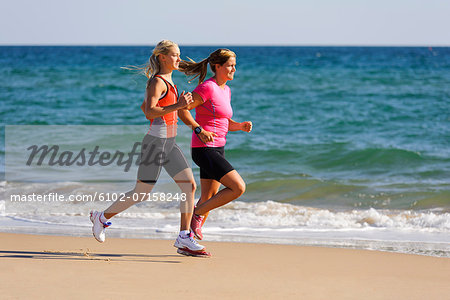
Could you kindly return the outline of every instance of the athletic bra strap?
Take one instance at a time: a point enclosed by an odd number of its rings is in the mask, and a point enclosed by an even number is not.
[[[160,98],[166,97],[165,96],[167,93],[169,89],[169,86],[173,88],[176,94],[177,99],[179,95],[176,86],[173,85],[161,76],[160,75],[156,75],[153,77],[157,77],[161,79],[165,82],[167,88],[167,92]]]
[[[168,81],[167,83],[165,79],[158,75],[156,75],[152,78],[157,77],[161,79],[162,79],[166,86],[166,90],[164,94],[160,96],[159,100],[163,99],[167,94],[169,91],[169,85]]]

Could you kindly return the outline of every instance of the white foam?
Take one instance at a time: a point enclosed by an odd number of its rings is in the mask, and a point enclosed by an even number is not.
[[[366,210],[336,211],[304,207],[270,201],[254,203],[248,203],[236,201],[221,209],[213,212],[209,219],[227,224],[232,224],[236,227],[261,227],[282,228],[289,227],[293,229],[301,228],[318,229],[352,229],[377,228],[392,228],[425,231],[450,232],[450,213],[381,210],[377,210],[373,208]]]
[[[375,209],[338,211],[299,206],[271,201],[257,202],[235,201],[210,213],[204,228],[204,233],[208,240],[248,242],[255,242],[330,246],[385,250],[389,249],[393,251],[441,256],[450,256],[450,214],[438,211],[382,210]],[[68,204],[17,203],[14,212],[9,211],[8,202],[0,220],[1,231],[37,231],[41,233],[74,234],[90,235],[88,214],[91,209],[101,210],[110,204],[89,201],[88,203]],[[179,228],[179,211],[176,203],[144,202],[134,206],[112,219],[113,226],[108,229],[114,236],[171,238],[176,235]]]
[[[0,216],[4,216],[6,215],[5,208],[5,202],[4,200],[0,200]]]

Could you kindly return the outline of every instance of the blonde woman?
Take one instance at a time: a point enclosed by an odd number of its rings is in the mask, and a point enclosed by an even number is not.
[[[209,55],[209,57],[198,63],[191,61],[182,61],[179,69],[187,75],[199,78],[199,84],[193,91],[193,103],[188,104],[186,108],[179,111],[180,118],[193,129],[191,149],[193,161],[200,167],[201,191],[201,196],[195,209],[191,224],[191,230],[198,239],[203,239],[202,227],[209,211],[224,205],[241,196],[245,191],[245,182],[239,174],[225,158],[224,148],[228,131],[240,131],[251,132],[253,123],[249,121],[239,123],[232,120],[231,93],[227,84],[228,80],[233,80],[236,69],[236,56],[233,51],[226,49],[218,49]],[[214,73],[214,76],[205,81],[208,65]],[[189,110],[196,108],[196,116],[194,121]],[[220,184],[226,187],[219,191]]]
[[[203,246],[198,244],[189,230],[194,204],[194,195],[196,186],[191,169],[181,150],[175,142],[177,131],[177,112],[192,103],[192,93],[183,93],[178,95],[177,89],[172,80],[172,71],[178,70],[180,61],[180,51],[178,45],[168,40],[163,40],[157,44],[153,51],[148,64],[144,69],[145,73],[148,78],[145,94],[145,99],[141,107],[146,117],[150,122],[150,128],[143,140],[141,147],[141,160],[139,165],[136,184],[134,189],[125,194],[125,198],[115,202],[103,212],[91,211],[90,218],[93,224],[92,231],[97,241],[105,242],[105,228],[111,224],[108,220],[117,214],[125,210],[139,201],[145,201],[148,197],[158,178],[163,167],[179,186],[182,193],[186,195],[185,200],[180,202],[181,219],[180,226],[180,232],[175,242],[174,246],[178,248],[178,253],[189,255],[207,255]]]

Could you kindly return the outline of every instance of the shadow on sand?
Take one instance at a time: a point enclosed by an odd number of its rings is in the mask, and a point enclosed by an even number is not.
[[[52,260],[52,259],[84,261],[89,260],[114,261],[141,262],[166,263],[182,263],[178,260],[165,260],[172,258],[180,258],[180,255],[156,255],[134,254],[119,254],[97,253],[90,253],[89,250],[77,252],[41,251],[43,252],[23,251],[4,251],[0,250],[0,258],[14,258],[37,259],[47,259]]]

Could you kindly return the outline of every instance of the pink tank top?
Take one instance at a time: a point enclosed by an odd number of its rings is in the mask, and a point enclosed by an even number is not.
[[[203,104],[196,107],[196,115],[195,119],[198,124],[208,131],[216,133],[218,136],[214,138],[214,142],[203,143],[195,133],[192,134],[192,141],[191,145],[193,148],[202,147],[223,147],[226,143],[226,136],[228,132],[229,118],[230,120],[233,114],[231,103],[231,93],[230,89],[226,84],[224,89],[220,88],[217,84],[214,78],[210,78],[195,88],[194,92],[200,95],[204,102]]]

